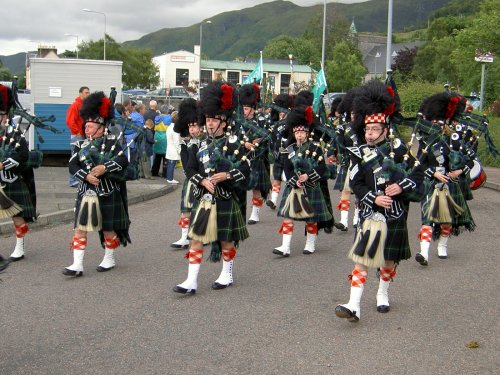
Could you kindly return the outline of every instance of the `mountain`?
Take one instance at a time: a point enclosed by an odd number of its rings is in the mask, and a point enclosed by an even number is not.
[[[203,23],[203,35],[202,52],[210,58],[225,60],[231,60],[237,57],[244,57],[250,54],[254,54],[263,49],[267,41],[281,35],[288,35],[294,37],[302,35],[312,18],[323,14],[323,4],[307,7],[301,7],[289,1],[279,0],[236,11],[225,12],[210,18],[211,24]],[[200,23],[188,27],[176,28],[167,28],[148,34],[137,40],[124,42],[124,45],[151,49],[155,55],[182,49],[192,51],[195,44],[199,44],[200,30]],[[326,5],[341,13],[349,20],[354,19],[358,32],[372,32],[385,33],[387,29],[387,0],[372,0],[363,3],[351,4],[330,3]],[[431,14],[451,0],[399,0],[394,2],[393,17],[393,31],[402,31],[408,28],[426,23]]]
[[[21,52],[13,55],[5,56],[0,56],[0,60],[2,61],[3,66],[7,68],[8,70],[14,74],[18,74],[24,71],[25,70],[26,54],[25,52]]]

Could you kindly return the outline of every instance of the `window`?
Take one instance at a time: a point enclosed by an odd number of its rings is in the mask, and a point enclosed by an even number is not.
[[[188,86],[189,82],[189,70],[187,69],[176,69],[176,86]]]
[[[227,82],[235,85],[239,83],[240,83],[240,73],[238,72],[227,71]]]
[[[291,75],[289,74],[281,74],[280,77],[280,93],[289,93],[290,91],[290,83]]]
[[[212,71],[210,70],[201,70],[201,85],[203,86],[207,86],[211,81],[212,83]]]

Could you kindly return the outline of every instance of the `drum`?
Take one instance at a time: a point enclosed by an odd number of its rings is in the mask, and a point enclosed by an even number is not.
[[[482,169],[482,167],[481,163],[477,160],[473,160],[474,165],[470,172],[470,177],[472,181],[473,181],[479,177],[481,173]]]
[[[487,178],[486,174],[482,168],[481,167],[481,171],[478,177],[472,181],[470,186],[471,190],[476,190],[483,186],[487,179]]]

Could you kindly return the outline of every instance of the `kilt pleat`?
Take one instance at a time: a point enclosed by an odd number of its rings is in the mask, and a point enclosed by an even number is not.
[[[281,181],[282,180],[282,176],[284,169],[284,159],[281,153],[275,160],[272,169],[273,179],[277,181]]]
[[[247,190],[259,190],[265,200],[271,188],[271,183],[268,164],[262,159],[254,159],[251,163],[251,169],[249,178],[247,186]]]
[[[180,209],[181,213],[190,213],[192,209],[192,204],[193,198],[192,196],[187,199],[191,199],[191,207],[187,207],[186,204],[186,195],[189,193],[188,190],[189,179],[186,178],[183,183],[182,187],[181,196]]]
[[[348,167],[347,165],[345,166],[339,166],[337,170],[337,177],[335,181],[334,188],[334,190],[342,191],[344,188],[346,178],[348,174]]]

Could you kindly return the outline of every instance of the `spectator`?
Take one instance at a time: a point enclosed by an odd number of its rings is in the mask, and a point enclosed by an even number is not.
[[[128,145],[134,138],[136,140],[131,143],[128,149],[128,154],[129,162],[133,162],[137,160],[137,157],[139,157],[138,150],[140,150],[140,144],[141,140],[136,138],[138,134],[137,130],[127,126],[124,130],[125,140]],[[145,112],[145,107],[143,103],[135,105],[133,112],[129,116],[130,120],[138,127],[143,128],[145,123],[143,115]]]
[[[177,112],[172,112],[172,124],[168,128],[166,133],[167,145],[166,155],[167,163],[167,169],[166,178],[168,183],[175,184],[180,183],[174,179],[174,171],[177,163],[180,159],[180,137],[179,133],[174,132],[174,128],[173,124],[177,116]]]
[[[155,119],[155,134],[154,132],[155,143],[153,146],[153,162],[151,172],[152,176],[159,176],[160,167],[163,161],[162,177],[166,178],[166,159],[165,159],[167,143],[166,142],[166,132],[168,127],[171,123],[171,116],[168,112],[168,107],[164,105],[161,109],[162,114],[158,115]]]
[[[109,99],[112,105],[114,105],[116,100],[117,92],[115,87],[113,86],[111,86],[111,90],[110,92]]]
[[[83,120],[80,115],[80,111],[82,107],[83,101],[90,93],[89,87],[83,86],[79,90],[79,96],[75,100],[69,107],[67,111],[66,118],[66,124],[70,131],[70,135],[71,157],[74,153],[74,146],[77,141],[85,139],[84,132],[83,124]],[[78,186],[79,182],[76,178],[70,175],[69,180],[69,186],[74,187]]]
[[[149,119],[153,121],[153,123],[156,117],[159,113],[157,109],[157,103],[155,100],[151,100],[149,103],[149,109],[145,112],[144,117],[145,121]]]
[[[142,168],[141,177],[148,179],[152,179],[151,172],[151,162],[153,154],[153,146],[155,142],[154,139],[154,132],[153,130],[154,126],[154,122],[149,119],[145,121],[144,129],[145,127],[145,138],[142,143],[141,148],[142,153],[141,158],[141,170]]]

